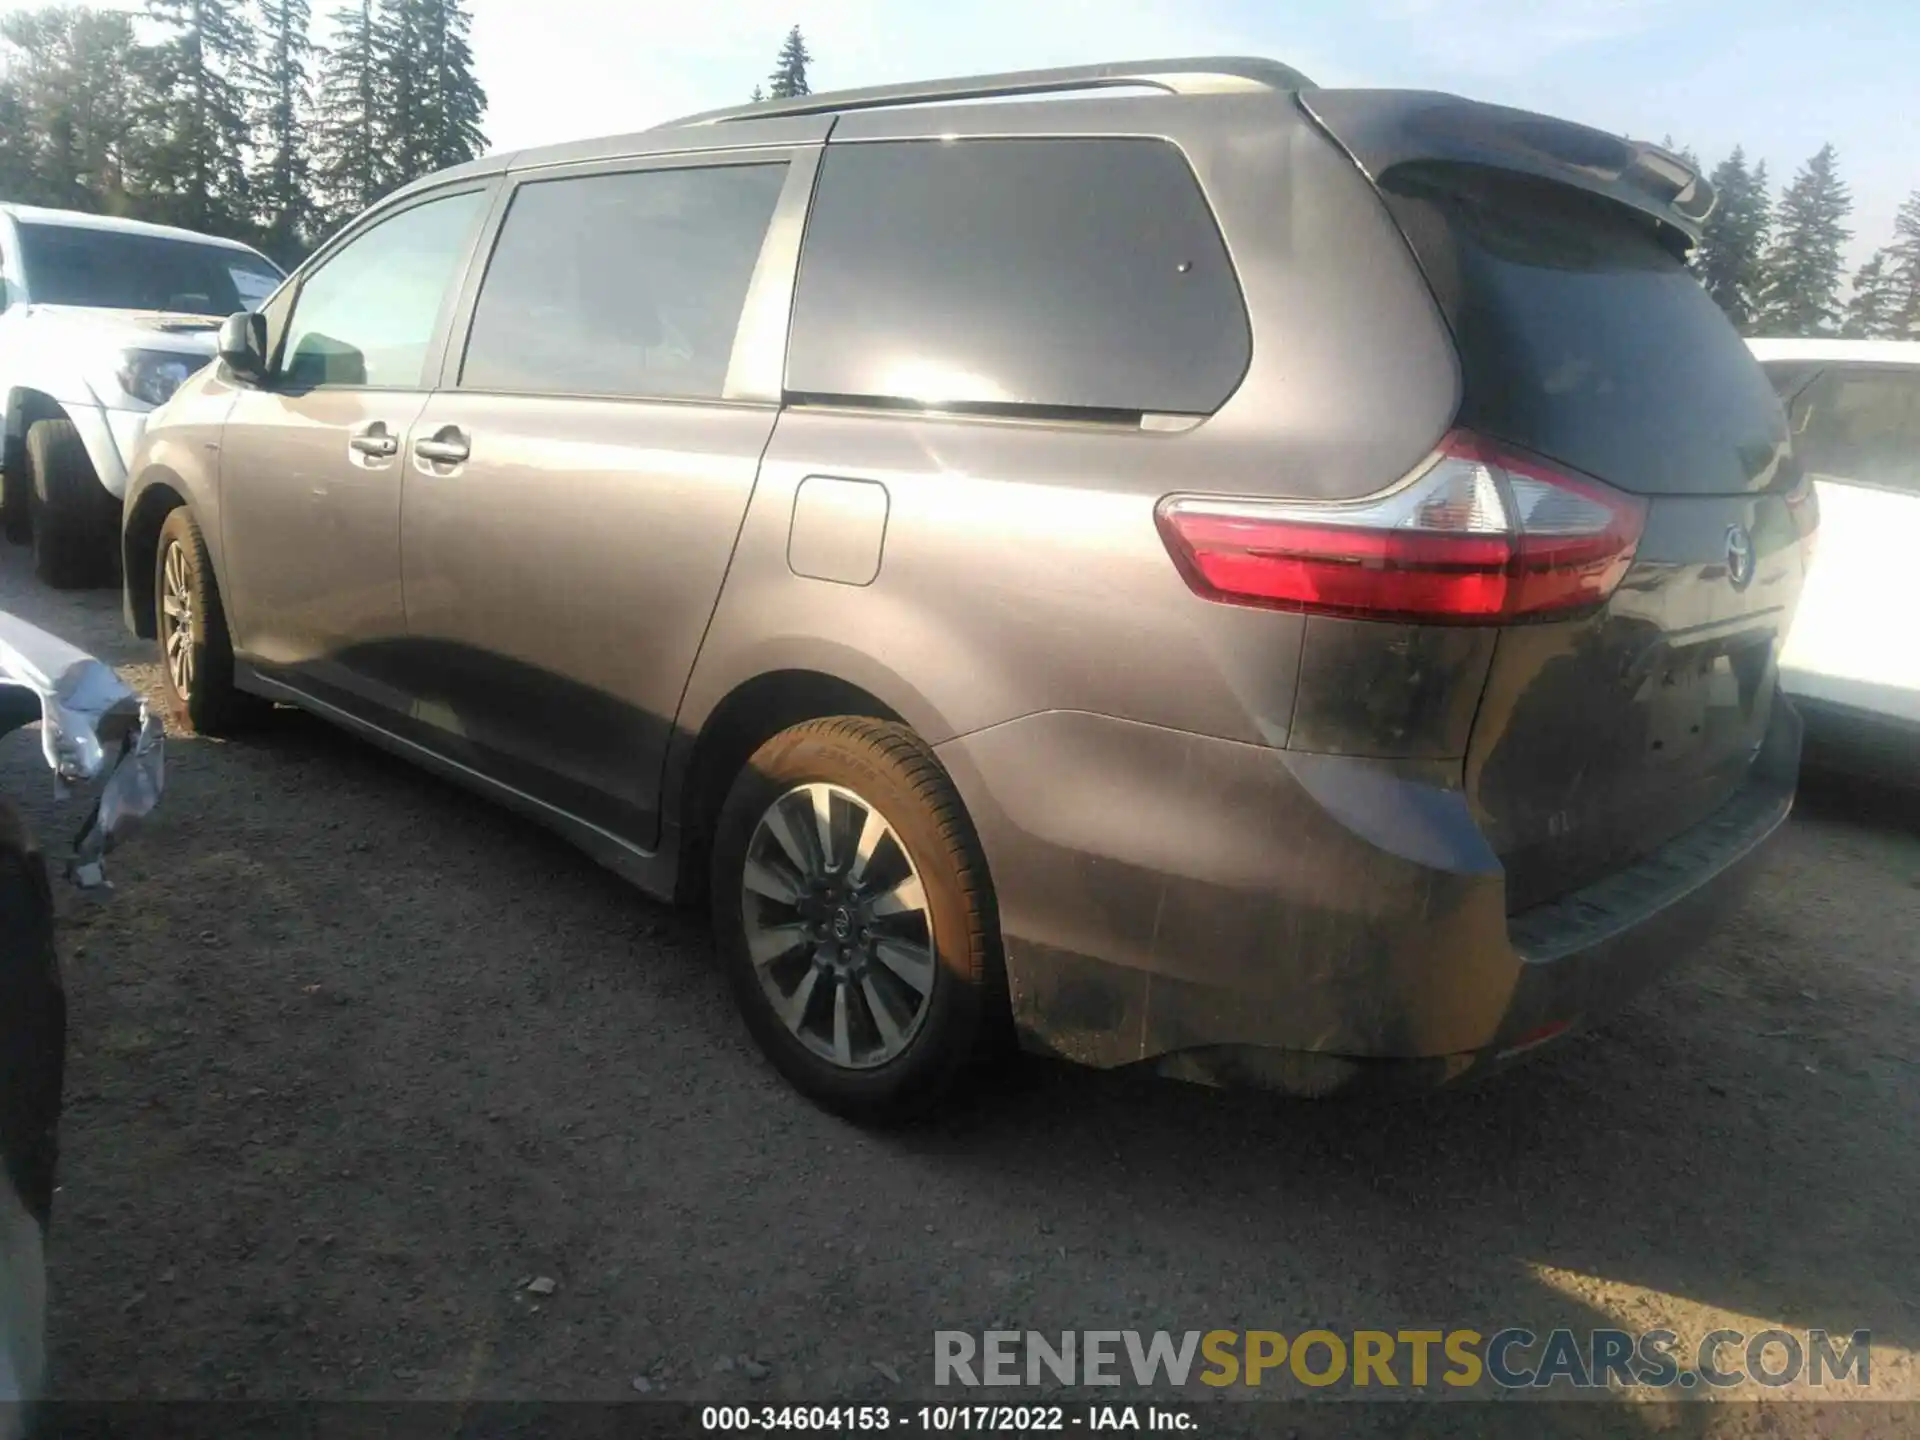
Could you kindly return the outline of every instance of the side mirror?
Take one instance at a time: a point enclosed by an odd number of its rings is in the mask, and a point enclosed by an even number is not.
[[[267,367],[267,328],[265,316],[257,312],[244,311],[230,316],[222,324],[219,335],[218,349],[219,357],[233,375],[243,382],[256,383],[265,378]]]

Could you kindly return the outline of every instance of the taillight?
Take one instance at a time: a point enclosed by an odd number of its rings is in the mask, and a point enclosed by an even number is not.
[[[1647,503],[1591,480],[1569,475],[1466,432],[1453,432],[1412,478],[1384,495],[1357,502],[1323,504],[1176,496],[1163,501],[1155,512],[1164,540],[1191,589],[1208,599],[1294,611],[1429,623],[1494,623],[1590,608],[1607,600],[1627,572],[1642,534]]]

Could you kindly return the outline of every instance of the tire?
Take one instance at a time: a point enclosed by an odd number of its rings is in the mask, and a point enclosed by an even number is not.
[[[66,1004],[55,949],[53,907],[44,861],[18,813],[0,802],[0,1159],[4,1159],[5,1180],[12,1185],[28,1212],[43,1228],[48,1222],[52,1205],[65,1054]]]
[[[61,590],[109,585],[115,580],[119,504],[102,486],[74,424],[65,418],[37,420],[28,429],[24,449],[30,526],[36,573],[43,582]]]
[[[0,536],[10,543],[23,545],[29,542],[31,534],[29,507],[30,486],[27,479],[24,441],[9,440],[4,442],[4,452],[0,454]]]
[[[794,726],[764,743],[735,780],[715,828],[711,892],[717,949],[749,1031],[770,1061],[794,1087],[828,1109],[865,1124],[897,1123],[921,1115],[953,1096],[975,1067],[992,1056],[1005,992],[992,887],[979,841],[950,780],[927,745],[903,725],[840,716]],[[823,856],[818,829],[796,830],[822,799],[831,816],[832,856]],[[854,863],[865,812],[885,826],[863,862]]]
[[[235,688],[234,658],[224,610],[203,535],[189,510],[183,506],[170,511],[162,526],[154,555],[155,633],[160,650],[161,690],[164,705],[175,726],[186,733],[217,737],[242,731],[269,707],[264,701]]]

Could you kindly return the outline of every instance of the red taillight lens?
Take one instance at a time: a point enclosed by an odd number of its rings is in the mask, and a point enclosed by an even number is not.
[[[1410,481],[1379,497],[1347,504],[1309,504],[1172,497],[1159,506],[1156,517],[1169,550],[1194,592],[1210,599],[1296,611],[1434,623],[1490,623],[1586,608],[1607,600],[1630,566],[1644,525],[1645,503],[1456,431]]]

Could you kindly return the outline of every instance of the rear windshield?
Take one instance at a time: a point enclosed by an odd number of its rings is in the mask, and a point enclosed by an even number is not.
[[[225,316],[244,309],[257,309],[280,283],[282,276],[267,260],[246,251],[166,237],[74,226],[25,223],[18,226],[24,276],[34,303]]]
[[[1382,188],[1447,314],[1461,357],[1465,390],[1460,422],[1639,493],[1725,494],[1789,484],[1786,421],[1774,390],[1723,313],[1645,221],[1611,202],[1562,185],[1468,166],[1409,165],[1388,173]]]

